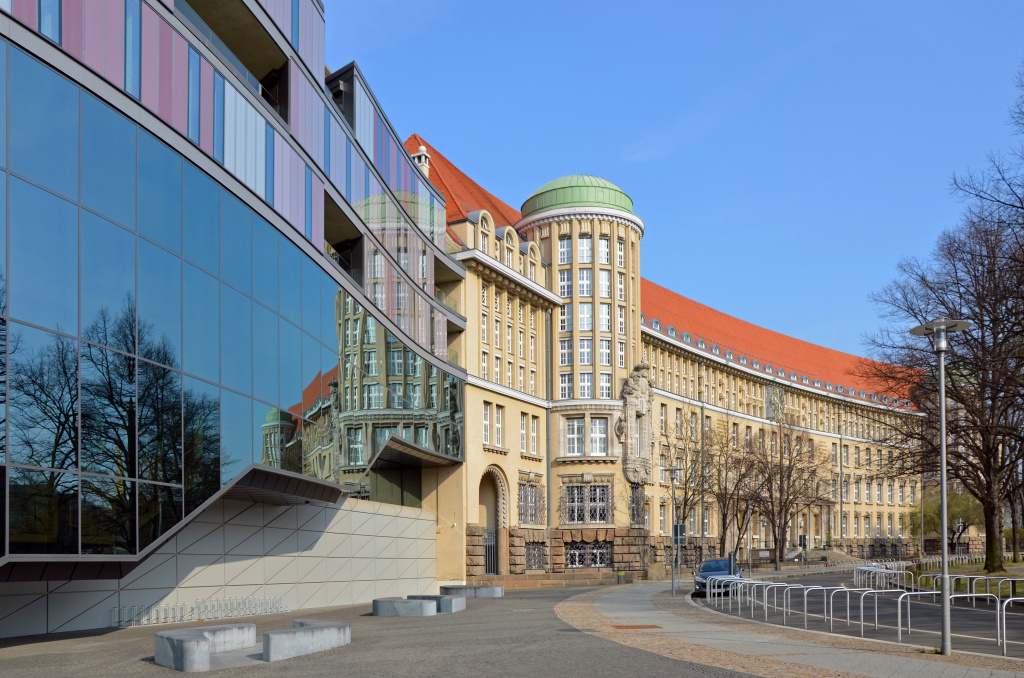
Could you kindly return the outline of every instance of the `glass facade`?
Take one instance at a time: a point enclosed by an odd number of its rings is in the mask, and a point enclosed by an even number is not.
[[[2,83],[12,143],[0,153],[0,266],[0,406],[8,424],[0,429],[0,490],[10,527],[0,555],[63,554],[132,555],[155,541],[253,462],[340,483],[358,482],[360,496],[418,506],[420,472],[395,468],[363,474],[367,464],[392,436],[456,460],[463,459],[462,381],[428,362],[377,322],[393,308],[366,309],[284,234],[181,155],[125,117],[18,48],[0,43],[9,82]]]

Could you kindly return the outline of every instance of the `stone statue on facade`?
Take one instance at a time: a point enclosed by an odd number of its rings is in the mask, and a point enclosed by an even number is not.
[[[622,386],[621,393],[623,404],[623,413],[615,425],[615,433],[622,446],[622,461],[624,474],[628,482],[635,485],[649,483],[652,478],[653,441],[651,415],[654,397],[653,386],[649,377],[650,366],[644,362],[637,365]]]

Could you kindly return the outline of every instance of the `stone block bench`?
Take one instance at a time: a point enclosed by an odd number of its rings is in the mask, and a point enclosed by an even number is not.
[[[450,586],[440,586],[440,593],[443,595],[463,596],[468,598],[503,597],[504,593],[504,587],[499,585],[450,585]]]
[[[437,614],[438,606],[434,600],[406,599],[399,597],[386,597],[373,600],[373,616],[387,617],[392,616],[433,616]]]
[[[154,658],[156,664],[184,672],[195,672],[210,671],[210,655],[253,647],[257,644],[255,623],[242,623],[156,632],[155,639]]]
[[[293,628],[289,629],[271,631],[263,633],[263,661],[273,662],[295,657],[324,651],[346,645],[351,642],[351,627],[345,623],[315,620],[293,620]]]
[[[448,614],[466,610],[466,596],[438,595],[409,595],[406,599],[413,600],[430,600],[435,602],[437,607],[436,614]]]

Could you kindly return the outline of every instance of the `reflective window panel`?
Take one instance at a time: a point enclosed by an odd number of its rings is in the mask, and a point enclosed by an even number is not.
[[[138,394],[139,478],[167,483],[182,484],[182,386],[181,375],[176,371],[140,360],[138,375]]]
[[[129,555],[137,553],[136,542],[136,483],[105,477],[82,475],[81,480],[81,553],[92,555]]]
[[[138,340],[140,357],[174,367],[180,367],[182,263],[178,257],[140,238],[138,248],[139,253],[138,280],[138,309],[139,317]]]
[[[144,131],[139,133],[138,189],[139,211],[139,233],[176,253],[181,253],[182,231],[182,212],[183,168],[181,156],[157,139]]]
[[[70,473],[43,471],[13,467],[9,467],[9,542],[11,554],[78,554],[79,513],[78,501],[78,477]]]
[[[136,238],[133,233],[86,210],[80,212],[81,220],[81,317],[82,337],[90,341],[134,353],[135,349],[135,300]]]
[[[196,379],[185,377],[183,385],[183,408],[185,503],[187,513],[194,511],[220,488],[220,388]]]
[[[114,351],[87,343],[81,343],[81,468],[83,472],[132,477],[136,477],[136,387],[135,380],[137,361],[134,356]]]
[[[81,127],[86,132],[82,135],[81,182],[81,204],[114,221],[134,229],[136,221],[136,125],[116,111],[89,94],[83,94]]]
[[[140,550],[145,548],[158,539],[178,523],[182,518],[182,488],[146,483],[138,483],[138,522],[139,544]]]

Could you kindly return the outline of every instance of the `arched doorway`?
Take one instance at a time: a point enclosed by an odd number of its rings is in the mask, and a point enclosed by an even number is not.
[[[490,465],[481,477],[478,496],[478,520],[480,525],[484,527],[484,573],[489,575],[506,574],[508,570],[508,524],[507,520],[508,486],[503,473],[499,468]]]

